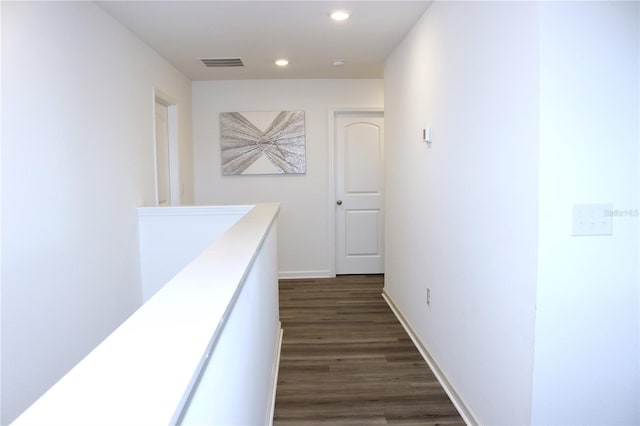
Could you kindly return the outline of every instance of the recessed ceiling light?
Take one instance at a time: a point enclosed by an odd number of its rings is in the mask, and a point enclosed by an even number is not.
[[[350,13],[346,11],[342,10],[338,10],[331,13],[331,18],[336,21],[342,21],[346,20],[350,17]]]
[[[286,59],[279,59],[275,61],[275,64],[282,67],[287,66],[289,63],[290,62]]]
[[[333,61],[333,65],[337,67],[338,66],[343,66],[345,63],[345,61],[341,59],[334,59]]]

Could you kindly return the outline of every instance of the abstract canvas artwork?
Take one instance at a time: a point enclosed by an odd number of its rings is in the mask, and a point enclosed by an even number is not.
[[[220,114],[221,138],[221,158],[223,175],[278,174],[302,174],[306,172],[305,146],[305,116],[304,111],[282,111],[278,112],[225,112]]]

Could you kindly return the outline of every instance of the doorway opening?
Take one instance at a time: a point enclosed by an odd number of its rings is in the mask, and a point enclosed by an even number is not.
[[[154,88],[154,104],[153,108],[154,126],[154,161],[156,205],[180,205],[180,190],[177,131],[177,104],[171,98]]]

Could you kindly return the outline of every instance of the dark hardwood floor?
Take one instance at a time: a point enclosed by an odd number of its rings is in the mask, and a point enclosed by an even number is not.
[[[319,424],[346,425],[408,424],[415,425],[465,425],[455,408],[397,319],[382,297],[383,276],[340,276],[335,279],[280,280],[280,316],[284,332],[275,407],[274,425],[315,425]]]

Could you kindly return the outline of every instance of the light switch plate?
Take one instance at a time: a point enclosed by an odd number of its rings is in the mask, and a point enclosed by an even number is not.
[[[573,236],[605,236],[612,235],[612,218],[613,204],[577,204],[573,206]]]

